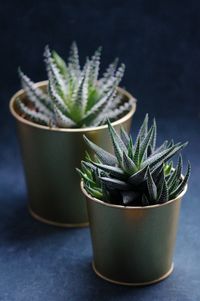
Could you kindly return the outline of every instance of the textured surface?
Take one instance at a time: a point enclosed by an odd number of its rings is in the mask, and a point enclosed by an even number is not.
[[[0,30],[2,47],[0,49],[1,60],[0,91],[1,100],[0,123],[0,301],[7,301],[77,301],[81,300],[182,301],[200,301],[200,266],[199,261],[200,239],[199,173],[200,169],[199,157],[200,151],[200,93],[199,76],[200,64],[199,1],[74,1],[35,1],[30,5],[24,1],[15,1],[7,0],[0,8],[1,23]],[[41,65],[44,45],[48,43],[63,55],[74,38],[82,51],[82,57],[91,52],[101,43],[104,47],[103,63],[107,64],[113,57],[118,56],[127,64],[127,70],[123,85],[138,98],[138,108],[133,124],[133,133],[147,111],[158,119],[160,134],[160,140],[173,137],[177,140],[189,140],[190,144],[184,152],[184,159],[190,159],[192,166],[192,176],[190,180],[188,192],[183,200],[175,256],[175,269],[170,278],[156,285],[143,288],[132,288],[120,287],[107,283],[95,276],[91,268],[92,253],[88,229],[59,229],[41,224],[30,217],[26,209],[27,200],[21,160],[13,121],[8,113],[8,101],[13,92],[20,87],[16,72],[18,64],[35,80],[45,79],[44,69]]]
[[[178,120],[160,119],[159,126],[162,136],[169,137],[174,136],[183,139],[190,138],[190,145],[184,153],[184,157],[191,159],[193,170],[189,190],[184,199],[182,205],[181,216],[175,256],[175,269],[170,278],[163,282],[154,286],[136,289],[120,287],[107,283],[96,277],[91,268],[91,247],[88,229],[59,229],[41,224],[30,217],[27,211],[25,189],[24,182],[19,154],[15,144],[9,144],[0,149],[5,158],[1,161],[0,180],[0,289],[0,301],[23,301],[30,300],[37,301],[48,299],[48,301],[77,300],[131,300],[144,301],[157,300],[198,301],[200,297],[200,273],[199,256],[200,242],[199,237],[200,229],[199,182],[198,178],[200,170],[198,159],[200,150],[200,146],[194,143],[198,140],[197,122],[193,120],[182,119]],[[178,130],[185,127],[184,131]]]

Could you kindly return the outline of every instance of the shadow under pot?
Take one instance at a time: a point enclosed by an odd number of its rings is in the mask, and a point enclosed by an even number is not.
[[[112,148],[108,136],[107,129],[107,125],[96,127],[76,129],[52,128],[34,123],[27,120],[22,117],[17,110],[16,101],[18,97],[23,101],[26,101],[26,95],[24,91],[20,89],[12,98],[10,102],[10,110],[17,122],[17,126],[19,135],[28,193],[29,205],[29,211],[33,217],[42,222],[58,226],[69,227],[84,226],[88,225],[88,219],[85,201],[79,189],[80,178],[74,169],[79,165],[81,160],[85,157],[85,151],[87,148],[83,140],[83,133],[90,139],[112,153]],[[122,89],[118,88],[119,93],[122,93],[124,101],[133,98],[131,110],[124,116],[113,124],[117,130],[122,126],[128,131],[130,131],[132,117],[136,109],[136,104],[135,100],[129,93]],[[47,81],[36,83],[36,86],[45,91],[47,87]]]
[[[187,185],[184,190],[177,198],[162,204],[143,207],[130,207],[108,204],[89,195],[84,188],[82,181],[81,183],[81,189],[86,198],[87,204],[91,235],[93,250],[93,269],[97,275],[106,280],[117,284],[135,286],[152,284],[161,281],[170,275],[173,270],[173,253],[175,245],[176,236],[181,200],[187,189]]]

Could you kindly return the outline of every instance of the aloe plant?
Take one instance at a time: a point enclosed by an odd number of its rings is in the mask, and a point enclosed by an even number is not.
[[[101,78],[99,76],[101,48],[97,49],[92,57],[87,59],[82,69],[80,68],[78,49],[76,43],[72,43],[71,49],[67,64],[55,51],[51,51],[47,45],[44,54],[48,78],[48,89],[47,93],[43,92],[40,88],[36,87],[32,81],[19,69],[19,74],[21,79],[22,87],[25,91],[28,97],[28,101],[24,102],[18,98],[17,100],[18,110],[23,117],[36,123],[49,126],[53,126],[65,128],[76,128],[101,125],[105,123],[108,117],[111,121],[117,120],[130,110],[132,99],[124,101],[123,96],[119,93],[117,88],[123,76],[125,68],[124,64],[118,65],[118,59],[111,63]]]
[[[84,136],[85,141],[89,147],[95,154],[96,159],[87,156],[85,160],[81,162],[81,169],[77,169],[84,183],[84,186],[87,192],[94,197],[115,204],[134,206],[146,206],[164,203],[177,197],[183,190],[189,178],[191,168],[189,161],[186,173],[184,177],[182,175],[183,164],[180,152],[188,143],[177,143],[165,141],[158,147],[156,146],[157,130],[156,121],[154,120],[152,125],[149,129],[148,122],[148,113],[141,126],[134,144],[131,136],[128,135],[122,127],[119,135],[108,121],[109,132],[115,156],[96,145]],[[172,158],[179,152],[178,164],[175,167]]]

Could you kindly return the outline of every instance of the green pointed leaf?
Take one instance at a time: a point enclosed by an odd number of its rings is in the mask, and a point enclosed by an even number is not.
[[[157,126],[155,118],[154,117],[153,124],[153,130],[154,128],[151,138],[151,142],[152,152],[154,152],[156,147],[157,133]]]
[[[95,183],[92,179],[88,177],[88,175],[84,173],[78,168],[76,168],[76,170],[80,176],[83,180],[92,184],[93,185],[95,185]]]
[[[157,181],[157,200],[158,202],[161,201],[162,191],[163,193],[163,186],[166,185],[165,180],[165,176],[163,166],[162,164],[162,168],[161,171],[159,175],[159,177]],[[164,188],[165,190],[166,188],[166,187]]]
[[[104,184],[105,182],[105,184],[109,189],[116,190],[114,189],[123,190],[129,190],[131,189],[131,185],[123,181],[117,179],[105,177],[101,177],[100,179],[101,179]]]
[[[101,186],[101,179],[100,181],[101,174],[101,170],[96,167],[94,171],[94,177],[93,175],[94,179],[94,180],[97,185],[97,186]]]
[[[53,113],[52,109],[53,109],[51,102],[49,100],[47,95],[43,93],[41,89],[36,87],[34,83],[30,80],[30,78],[23,73],[19,68],[18,70],[21,81],[22,87],[26,93],[30,102],[34,107],[37,110],[42,114],[46,115],[46,117],[51,117],[53,116],[52,112]]]
[[[54,110],[56,122],[59,127],[66,128],[71,128],[76,126],[76,123],[71,119],[65,115],[60,111],[58,107],[54,106]]]
[[[94,197],[98,199],[102,199],[103,197],[103,193],[101,192],[102,191],[96,188],[93,188],[89,186],[85,185],[84,188],[85,186],[86,191]]]
[[[128,147],[128,157],[133,160],[134,153],[133,144],[132,137],[130,137]]]
[[[117,145],[118,148],[123,152],[127,152],[127,149],[124,143],[114,128],[111,124],[109,120],[108,121],[108,128],[113,144]]]
[[[129,177],[127,181],[131,184],[134,184],[132,185],[136,186],[140,184],[146,180],[146,177],[148,166],[145,167],[137,172],[131,176]]]
[[[99,99],[97,103],[93,105],[91,109],[87,111],[83,119],[83,122],[86,123],[90,122],[90,120],[93,120],[105,106],[109,99],[110,98],[112,97],[113,91],[109,91],[108,93],[103,96],[103,97]]]
[[[120,129],[120,135],[121,139],[126,147],[127,149],[130,145],[130,140],[132,140],[124,129],[122,126]]]
[[[90,149],[94,151],[94,152],[101,161],[102,163],[107,165],[111,165],[113,166],[118,164],[118,162],[115,156],[114,156],[100,147],[96,145],[96,144],[91,141],[84,135],[83,137],[86,143],[90,148]]]
[[[82,94],[84,82],[84,77],[83,75],[80,81],[76,96],[76,98],[75,98],[73,106],[80,112],[80,115],[84,114],[83,113],[83,96]]]
[[[180,179],[181,177],[183,165],[183,162],[181,154],[179,156],[177,167],[177,178]]]
[[[48,46],[46,46],[45,49],[44,54],[46,66],[47,71],[48,75],[50,78],[52,77],[54,81],[55,81],[57,86],[62,94],[62,95],[66,95],[67,93],[67,88],[66,84],[65,79],[60,72],[60,70],[58,66],[56,64],[52,57],[51,51],[50,50]]]
[[[93,163],[87,161],[83,161],[82,159],[81,164],[85,166],[85,168],[91,171],[92,173],[96,168]]]
[[[140,147],[139,158],[139,160],[140,164],[143,160],[144,155],[147,153],[148,146],[150,145],[152,137],[154,131],[154,127],[152,126],[151,128],[144,139],[143,140]]]
[[[162,187],[162,191],[161,191],[159,196],[158,203],[164,203],[168,201],[169,199],[169,191],[168,189],[166,180],[164,179]]]
[[[176,189],[171,193],[170,194],[170,199],[174,199],[175,198],[182,192],[185,187],[186,183],[187,184],[191,171],[191,166],[189,162],[188,161],[188,165],[186,174],[184,178]]]
[[[182,158],[180,154],[179,156],[178,163],[176,168],[175,169],[171,174],[169,178],[167,180],[168,187],[169,189],[169,193],[170,193],[176,189],[180,183],[181,181],[182,165]]]
[[[169,164],[165,164],[164,170],[165,174],[165,176],[170,176],[173,166],[173,162],[172,160]]]
[[[161,173],[162,173],[163,169],[163,162],[161,162],[155,166],[151,171],[151,174],[155,183],[157,182],[158,178],[159,178]]]
[[[125,172],[130,175],[136,172],[137,172],[138,169],[137,168],[133,161],[131,160],[125,152],[123,152],[122,163],[122,167]]]
[[[51,120],[45,114],[38,112],[35,111],[30,109],[26,106],[24,104],[19,98],[17,98],[16,103],[18,109],[22,116],[25,117],[31,121],[32,121],[39,124],[43,125],[50,126]]]
[[[102,80],[101,78],[100,82],[103,86],[107,81],[108,80],[114,76],[119,60],[117,57],[108,67],[103,75]]]
[[[136,166],[139,167],[140,163],[140,136],[137,141],[137,142],[134,153],[133,158],[133,160]]]
[[[169,190],[170,191],[175,190],[173,189],[177,186],[180,179],[179,178],[177,182],[177,168],[173,170],[170,176],[166,181],[167,181],[167,183]]]
[[[48,89],[50,97],[51,95],[52,103],[54,103],[59,110],[61,110],[63,114],[68,116],[70,119],[70,113],[62,97],[59,95],[54,86],[54,83],[50,80],[49,79]]]
[[[55,63],[59,69],[61,74],[63,75],[63,77],[67,78],[68,76],[68,71],[67,66],[65,62],[58,53],[54,50],[52,52],[52,56],[55,62]]]
[[[90,162],[91,160],[92,162],[92,159],[88,151],[86,149],[85,154],[85,159]]]
[[[77,75],[80,71],[79,56],[78,52],[78,48],[76,42],[73,42],[71,46],[70,51],[69,57],[68,59],[69,65],[71,65],[73,69],[76,73]]]
[[[114,78],[115,78],[115,83],[114,83],[116,87],[118,86],[122,79],[125,71],[125,64],[121,63],[117,70],[116,71]]]
[[[157,188],[154,182],[149,169],[148,167],[147,172],[147,182],[148,192],[151,200],[155,201],[157,198]]]
[[[99,168],[104,171],[109,173],[110,175],[119,179],[123,179],[127,177],[126,176],[121,168],[114,166],[113,166],[102,164],[97,163],[93,162],[93,165],[97,166]]]
[[[82,89],[79,94],[79,97],[82,97],[82,111],[85,115],[87,113],[87,109],[89,100],[89,96],[90,88],[89,90],[90,85],[89,84],[89,79],[90,69],[91,67],[89,63],[86,67],[83,78],[84,78],[83,81]]]
[[[136,140],[136,144],[137,144],[139,137],[140,139],[141,143],[146,136],[148,131],[148,123],[149,117],[147,113],[142,124],[139,130]]]
[[[186,143],[184,144],[180,144],[182,145],[177,144],[173,146],[168,149],[162,151],[162,152],[155,154],[154,154],[149,158],[143,162],[142,167],[148,165],[152,168],[153,167],[157,164],[162,161],[165,162],[168,160],[182,149],[187,145]]]
[[[90,166],[89,167],[84,164],[85,162],[86,161],[81,161],[81,168],[83,172],[84,173],[88,176],[86,177],[92,178],[92,174]]]
[[[90,74],[90,80],[94,83],[96,84],[96,82],[98,78],[100,62],[101,53],[102,49],[102,47],[99,47],[95,52],[91,59],[91,66],[92,66]]]

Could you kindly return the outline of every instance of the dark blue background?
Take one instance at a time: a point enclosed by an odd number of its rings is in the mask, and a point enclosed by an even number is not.
[[[0,95],[1,99],[0,122],[0,301],[38,301],[43,300],[54,301],[105,300],[170,301],[200,301],[200,217],[199,182],[200,166],[199,162],[200,146],[199,138],[200,134],[200,1],[194,1],[127,0],[121,1],[100,0],[96,1],[60,0],[54,1],[15,1],[7,0],[0,4]],[[15,129],[15,124],[8,111],[8,103],[11,96],[20,86],[17,74],[18,65],[35,81],[44,80],[46,76],[42,57],[44,46],[48,44],[66,58],[72,40],[77,40],[82,63],[85,56],[92,53],[99,45],[103,46],[102,66],[106,66],[117,55],[127,66],[123,84],[138,100],[138,107],[133,122],[133,133],[146,112],[157,118],[160,135],[159,140],[172,137],[176,140],[191,142],[183,154],[185,160],[190,159],[192,166],[192,174],[188,192],[183,201],[175,257],[175,271],[167,280],[159,284],[144,288],[133,288],[119,287],[105,282],[95,276],[90,265],[92,254],[88,229],[58,229],[38,223],[29,216],[26,206],[27,198],[21,161]]]

